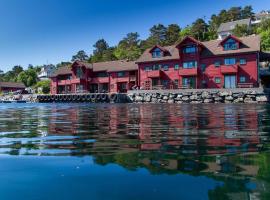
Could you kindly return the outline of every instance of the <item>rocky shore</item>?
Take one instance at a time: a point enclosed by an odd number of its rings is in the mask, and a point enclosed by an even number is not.
[[[264,103],[269,102],[269,92],[266,91],[260,88],[254,89],[235,89],[227,90],[229,89],[213,90],[194,90],[164,91],[158,90],[160,91],[128,91],[128,98],[130,102],[139,103],[176,103],[180,104],[185,103],[191,103],[195,104],[206,103]]]

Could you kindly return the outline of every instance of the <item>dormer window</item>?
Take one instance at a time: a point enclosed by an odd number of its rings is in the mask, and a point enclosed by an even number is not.
[[[234,50],[238,49],[238,43],[233,39],[231,38],[227,40],[224,44],[224,49],[225,51],[230,50]]]
[[[183,53],[187,54],[192,53],[196,53],[197,49],[196,45],[187,45],[189,46],[185,46],[183,50]]]
[[[76,74],[78,78],[83,78],[83,72],[82,68],[78,67],[76,70]]]
[[[152,53],[152,57],[154,58],[158,58],[162,57],[163,53],[162,52],[159,48],[157,48],[153,50]]]

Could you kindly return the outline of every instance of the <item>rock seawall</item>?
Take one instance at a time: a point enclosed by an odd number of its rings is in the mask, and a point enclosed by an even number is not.
[[[229,89],[212,90],[200,89],[202,90],[196,89],[192,90],[164,91],[160,90],[154,91],[155,90],[149,91],[128,91],[128,98],[130,102],[139,103],[179,103],[177,104],[186,103],[191,103],[195,104],[204,103],[265,103],[269,102],[269,93],[261,88],[255,88],[253,89],[233,89],[227,90]]]

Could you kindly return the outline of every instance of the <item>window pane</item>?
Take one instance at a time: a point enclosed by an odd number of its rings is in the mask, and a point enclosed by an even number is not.
[[[242,83],[246,82],[246,77],[244,76],[240,76],[240,82]]]
[[[170,68],[169,67],[168,65],[163,65],[163,70],[166,71]]]
[[[219,84],[220,82],[221,84],[221,79],[218,77],[215,78],[215,83]]]
[[[246,63],[246,59],[240,59],[240,65],[245,65]]]
[[[177,70],[179,69],[179,64],[175,64],[174,69]]]
[[[221,64],[221,62],[219,61],[215,61],[215,64],[214,62],[215,67],[219,67]]]
[[[225,65],[232,65],[236,64],[236,59],[234,58],[225,58],[224,61]]]

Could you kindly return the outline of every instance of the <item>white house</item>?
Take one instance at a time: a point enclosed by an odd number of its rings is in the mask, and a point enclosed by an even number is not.
[[[236,25],[247,25],[248,28],[252,27],[251,26],[251,18],[247,18],[249,19],[245,19],[234,21],[229,22],[225,23],[222,23],[218,29],[217,31],[218,33],[218,39],[222,40],[223,39],[229,35],[232,35],[233,33],[234,28],[235,30]]]
[[[44,65],[41,69],[40,73],[38,74],[38,78],[41,80],[46,80],[53,74],[56,69],[54,65]]]

